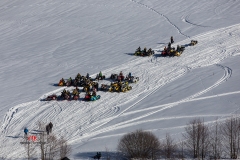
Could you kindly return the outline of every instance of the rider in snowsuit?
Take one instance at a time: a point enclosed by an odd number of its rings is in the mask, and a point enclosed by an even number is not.
[[[101,71],[100,70],[99,77],[101,79],[103,79],[103,76]]]
[[[25,128],[24,129],[25,137],[28,133],[28,129],[26,128]]]
[[[173,37],[172,35],[170,39],[171,43],[174,43]]]
[[[89,79],[89,73],[87,73],[86,78]]]

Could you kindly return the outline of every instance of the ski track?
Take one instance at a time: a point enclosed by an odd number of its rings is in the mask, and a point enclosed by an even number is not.
[[[189,18],[191,15],[192,14],[188,14],[188,15],[182,17],[182,21],[191,25],[197,26],[200,27],[205,27],[203,28],[207,27],[211,27],[210,26],[206,26],[197,24],[190,21]]]
[[[224,75],[221,79],[212,86],[198,93],[178,102],[177,101],[175,105],[179,105],[177,104],[183,103],[187,101],[189,101],[189,99],[192,99],[201,95],[216,87],[224,81],[226,81],[229,77],[230,79],[231,73],[232,72],[230,68],[219,65],[216,66],[218,66],[225,70]],[[145,117],[153,114],[157,112],[156,111],[152,111],[154,112],[151,112],[143,116],[130,120],[125,122],[119,123],[118,124],[113,126],[112,128],[112,126],[106,130],[106,129],[105,127],[104,131],[98,130],[97,133],[95,133],[91,132],[92,135],[97,134],[108,131],[114,129],[119,129],[118,125],[119,126],[121,126],[120,128],[122,128],[122,126],[120,125],[125,124],[126,124],[130,122],[138,120]],[[166,106],[166,107],[158,111],[161,111],[170,107],[173,107],[174,105],[169,105],[171,106]],[[123,126],[123,127],[127,127],[127,125]],[[124,113],[124,111],[121,113],[120,114]],[[149,81],[148,79],[147,81]],[[139,101],[141,101],[140,99]],[[115,116],[114,118],[116,118]],[[89,136],[88,134],[87,136]]]
[[[183,33],[182,32],[179,27],[178,27],[172,22],[170,20],[167,16],[163,14],[148,6],[140,2],[138,2],[134,0],[129,0],[131,1],[138,4],[143,6],[152,11],[156,13],[165,19],[166,19],[167,22],[176,29],[177,29],[178,33],[182,35],[187,38],[189,38],[191,37]]]
[[[230,6],[230,4],[229,4],[230,2],[232,6],[232,1],[227,1],[227,3],[221,4],[217,6],[214,10],[214,13],[219,16],[221,13],[223,9],[221,9],[222,6]],[[233,3],[233,5],[234,5],[234,4]],[[224,8],[225,8],[226,7],[224,7]]]
[[[122,116],[126,116],[134,114],[145,111],[156,109],[168,106],[174,105],[179,103],[179,100],[178,102],[174,102],[161,105],[149,107],[144,109],[132,111],[128,112],[123,114]],[[204,100],[212,98],[220,97],[234,94],[240,94],[240,91],[235,91],[237,92],[233,92],[227,93],[219,94],[211,96],[196,98],[188,100],[186,100],[183,102],[181,103],[184,103],[198,101]]]
[[[140,122],[138,121],[137,123],[137,120],[147,117],[160,111],[162,111],[166,109],[171,108],[187,101],[189,101],[189,100],[199,96],[205,93],[221,84],[223,82],[230,78],[231,74],[231,70],[227,67],[219,66],[224,69],[224,76],[218,81],[213,85],[204,90],[197,93],[184,99],[174,103],[175,104],[168,105],[156,111],[153,111],[141,116],[132,119],[127,121],[121,122],[112,126],[104,128],[104,129],[97,130],[94,134],[94,132],[91,132],[91,135],[102,133],[108,131],[117,129],[122,128],[128,127],[132,125],[136,125]],[[120,115],[124,113],[126,110],[121,113],[120,114]],[[128,109],[132,107],[131,105],[130,107],[126,109]],[[130,125],[130,122],[134,122],[132,123]],[[143,100],[145,98],[144,96]],[[89,136],[88,134],[87,136]]]
[[[139,121],[131,123],[128,124],[128,126],[133,126],[139,124],[148,123],[153,122],[166,120],[179,119],[192,118],[196,117],[197,116],[196,115],[191,115],[193,116],[178,116],[172,117],[158,118],[149,120]],[[212,114],[212,115],[207,114],[205,115],[197,115],[199,118],[201,117],[205,118],[203,117],[229,117],[229,114]],[[185,125],[181,126],[165,128],[158,128],[147,130],[145,131],[152,131],[170,129],[183,128],[187,126]],[[126,133],[121,133],[123,134],[115,134],[104,136],[93,137],[92,139],[100,139],[105,138],[111,136],[117,136],[125,134]],[[206,124],[212,124],[216,122],[215,120],[213,121],[206,122]],[[224,120],[223,118],[218,120],[220,123],[220,121],[224,122],[225,118]],[[120,128],[122,128],[127,127],[127,125],[123,127]],[[178,133],[176,134],[180,134],[182,133]],[[174,135],[176,135],[175,133]]]

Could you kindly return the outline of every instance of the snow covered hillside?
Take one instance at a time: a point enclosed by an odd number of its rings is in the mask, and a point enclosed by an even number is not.
[[[37,124],[40,120],[45,123],[52,122],[54,126],[52,131],[58,136],[64,136],[72,147],[71,159],[88,159],[99,151],[115,152],[119,138],[125,134],[138,129],[151,131],[160,139],[165,138],[166,133],[170,133],[175,140],[181,140],[185,125],[193,118],[200,117],[207,123],[211,125],[216,119],[223,120],[239,113],[240,73],[239,63],[240,59],[240,2],[232,0],[214,0],[210,1],[182,0],[165,1],[161,0],[61,0],[1,0],[0,5],[0,46],[1,50],[0,77],[1,82],[0,115],[0,158],[13,159],[22,159],[26,157],[24,149],[20,143],[23,139],[23,128],[27,126],[31,135],[37,130]],[[63,89],[71,90],[75,87],[60,87],[56,85],[61,78],[75,77],[78,73],[95,77],[100,70],[108,78],[99,82],[99,84],[110,84],[109,76],[113,73],[118,74],[121,70],[125,75],[130,72],[135,76],[139,77],[140,81],[131,85],[133,89],[125,93],[114,93],[97,91],[101,98],[94,102],[83,101],[84,93],[80,93],[80,99],[76,101],[43,101],[41,100],[54,93],[60,95]],[[174,37],[175,42],[172,46],[183,45],[187,48],[180,57],[160,57],[161,52],[170,40],[170,36]],[[155,49],[155,55],[148,57],[140,57],[132,55],[138,46]],[[188,46],[192,39],[197,40],[198,44],[194,46]]]

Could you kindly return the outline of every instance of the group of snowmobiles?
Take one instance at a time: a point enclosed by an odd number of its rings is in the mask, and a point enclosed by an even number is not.
[[[132,89],[132,86],[129,86],[128,82],[126,81],[119,81],[121,82],[115,81],[117,82],[112,82],[110,85],[104,84],[101,85],[101,89],[102,91],[115,92],[124,92],[128,91]]]
[[[47,101],[56,100],[78,100],[80,97],[81,90],[78,87],[82,87],[82,92],[85,92],[85,95],[84,100],[89,101],[94,101],[100,99],[100,95],[97,95],[98,87],[99,86],[98,81],[101,80],[105,79],[105,75],[102,75],[102,74],[101,70],[99,74],[97,74],[96,78],[91,78],[87,72],[87,74],[86,76],[82,76],[79,72],[75,77],[75,79],[72,79],[71,77],[65,81],[63,78],[59,80],[58,86],[65,86],[69,87],[72,86],[76,87],[76,88],[71,91],[67,90],[64,89],[60,96],[58,96],[55,94],[53,94],[44,99]]]
[[[175,47],[171,47],[171,44],[169,44],[167,48],[165,46],[164,49],[161,54],[163,57],[168,56],[172,57],[175,56],[180,56],[183,52],[185,50],[185,46],[179,46],[178,44],[176,50]]]
[[[183,53],[184,49],[185,51],[185,46],[183,45],[177,45],[177,47],[172,47],[173,42],[174,44],[173,36],[171,36],[170,41],[167,48],[165,45],[164,50],[162,50],[161,55],[163,57],[170,56],[168,57],[179,56]],[[154,54],[154,49],[153,51],[150,47],[148,51],[146,47],[142,50],[141,49],[140,45],[136,50],[134,54],[134,55],[139,56],[150,56]],[[189,46],[193,46],[197,44],[199,42],[196,40],[191,40],[191,43],[190,41]]]
[[[102,75],[102,74],[101,70],[100,73],[96,75],[96,78],[91,78],[87,72],[87,75],[86,76],[82,76],[79,72],[76,76],[75,79],[72,79],[71,77],[65,81],[62,77],[62,80],[61,78],[58,84],[58,86],[68,86],[66,87],[75,86],[82,87],[88,83],[90,82],[88,81],[97,81],[105,79],[105,75]]]
[[[165,57],[166,56],[171,56],[169,57],[176,56],[180,56],[183,52],[185,50],[185,46],[181,45],[182,46],[178,45],[177,44],[177,48],[170,46],[174,43],[173,38],[171,35],[170,42],[168,43],[168,47],[165,46],[162,52],[161,51],[161,56]],[[190,44],[188,45],[192,46],[196,45],[198,42],[197,40],[191,40]]]
[[[146,46],[142,51],[140,45],[136,50],[134,54],[134,55],[139,56],[144,56],[142,57],[146,56],[150,56],[154,54],[155,53],[154,50],[153,50],[150,48],[147,50]]]
[[[54,94],[47,96],[47,99],[46,97],[45,101],[58,100],[70,100],[68,101],[73,100],[78,100],[79,98],[80,91],[76,86],[76,88],[71,91],[73,92],[68,91],[70,90],[66,90],[64,89],[61,93],[61,95],[57,96],[58,95]]]
[[[125,77],[122,72],[122,71],[118,74],[111,74],[110,78],[112,81],[113,82],[109,85],[107,84],[103,84],[101,85],[101,89],[102,91],[115,92],[124,92],[128,91],[132,89],[132,86],[129,85],[129,83],[135,83],[139,81],[139,77],[132,76],[130,71],[129,74]]]
[[[196,45],[198,42],[197,40],[191,40],[190,44],[188,45],[192,46]]]
[[[61,93],[62,94],[58,96],[55,94],[50,95],[45,98],[45,101],[58,100],[79,100],[81,92],[85,92],[85,96],[84,96],[83,100],[90,101],[94,101],[99,100],[101,96],[96,94],[99,89],[99,80],[103,80],[107,77],[100,72],[101,73],[97,74],[96,78],[90,78],[88,73],[86,76],[82,76],[79,72],[76,76],[75,79],[70,78],[65,81],[63,78],[59,81],[58,85],[61,86],[68,86],[66,87],[72,86],[76,87],[72,91],[64,89]],[[132,89],[132,86],[129,85],[129,83],[135,83],[139,81],[139,77],[132,76],[130,71],[126,78],[121,71],[119,74],[111,74],[110,78],[108,78],[112,81],[110,85],[104,84],[102,84],[100,89],[101,91],[118,92],[124,92],[128,91]],[[78,87],[83,87],[81,91]]]
[[[89,101],[95,101],[99,99],[100,99],[100,95],[97,95],[97,91],[99,90],[99,83],[98,85],[99,80],[103,80],[107,78],[103,75],[102,74],[101,70],[100,73],[96,75],[96,77],[95,78],[91,78],[87,72],[87,76],[83,76],[79,73],[78,73],[73,80],[71,77],[65,81],[63,78],[59,81],[58,86],[65,86],[69,87],[72,86],[77,87],[71,91],[67,90],[64,89],[60,96],[53,94],[49,96],[45,99],[46,101],[57,100],[78,100],[80,97],[80,89],[78,89],[78,87],[82,87],[82,92],[85,92],[85,95],[84,100]],[[111,74],[110,79],[112,81],[110,85],[106,84],[101,84],[101,88],[100,89],[101,91],[116,92],[124,92],[128,91],[132,89],[132,86],[129,85],[129,83],[135,83],[139,81],[139,77],[131,76],[131,72],[126,76],[123,75],[122,71],[118,74]],[[176,50],[175,47],[170,46],[174,43],[173,38],[173,37],[171,37],[167,47],[164,47],[164,49],[161,53],[162,56],[180,56],[183,52],[185,50],[185,46],[180,45],[182,46],[177,45]],[[142,51],[140,47],[139,46],[135,53],[135,55],[140,56],[150,56],[154,54],[154,52],[150,47],[147,51],[146,46]],[[197,44],[199,42],[195,40],[191,40],[189,46],[193,46]]]

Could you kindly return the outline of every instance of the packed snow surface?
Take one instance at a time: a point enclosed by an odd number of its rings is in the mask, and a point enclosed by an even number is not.
[[[51,121],[53,125],[53,134],[65,137],[72,148],[70,159],[88,159],[98,151],[115,153],[119,139],[125,134],[140,129],[153,132],[160,139],[164,139],[167,132],[177,141],[181,140],[185,125],[193,118],[202,118],[206,124],[212,125],[216,120],[223,121],[231,116],[239,113],[240,99],[240,70],[239,66],[240,58],[240,2],[232,0],[213,0],[209,1],[187,0],[176,0],[170,1],[156,0],[46,0],[1,0],[0,5],[0,47],[1,51],[0,68],[1,93],[0,97],[0,158],[13,159],[26,158],[26,153],[22,144],[24,127],[29,128],[29,134],[34,134],[38,128],[37,123],[40,121],[47,124]],[[79,100],[75,101],[43,101],[48,95],[55,94],[60,95],[64,88],[71,91],[75,87],[60,87],[56,85],[61,78],[73,78],[79,73],[84,76],[88,73],[94,78],[100,71],[106,76],[106,80],[100,80],[98,85],[111,83],[110,74],[117,74],[121,71],[126,75],[130,72],[141,79],[136,83],[130,84],[133,89],[125,93],[113,93],[100,91],[96,93],[102,97],[95,102],[88,102],[83,100],[85,93],[81,92]],[[161,52],[170,40],[171,35],[174,39],[173,46],[181,45],[185,46],[185,50],[180,57],[161,57]],[[148,57],[141,57],[132,55],[139,46],[154,49],[155,55]],[[198,40],[197,45],[189,46],[190,40]]]

